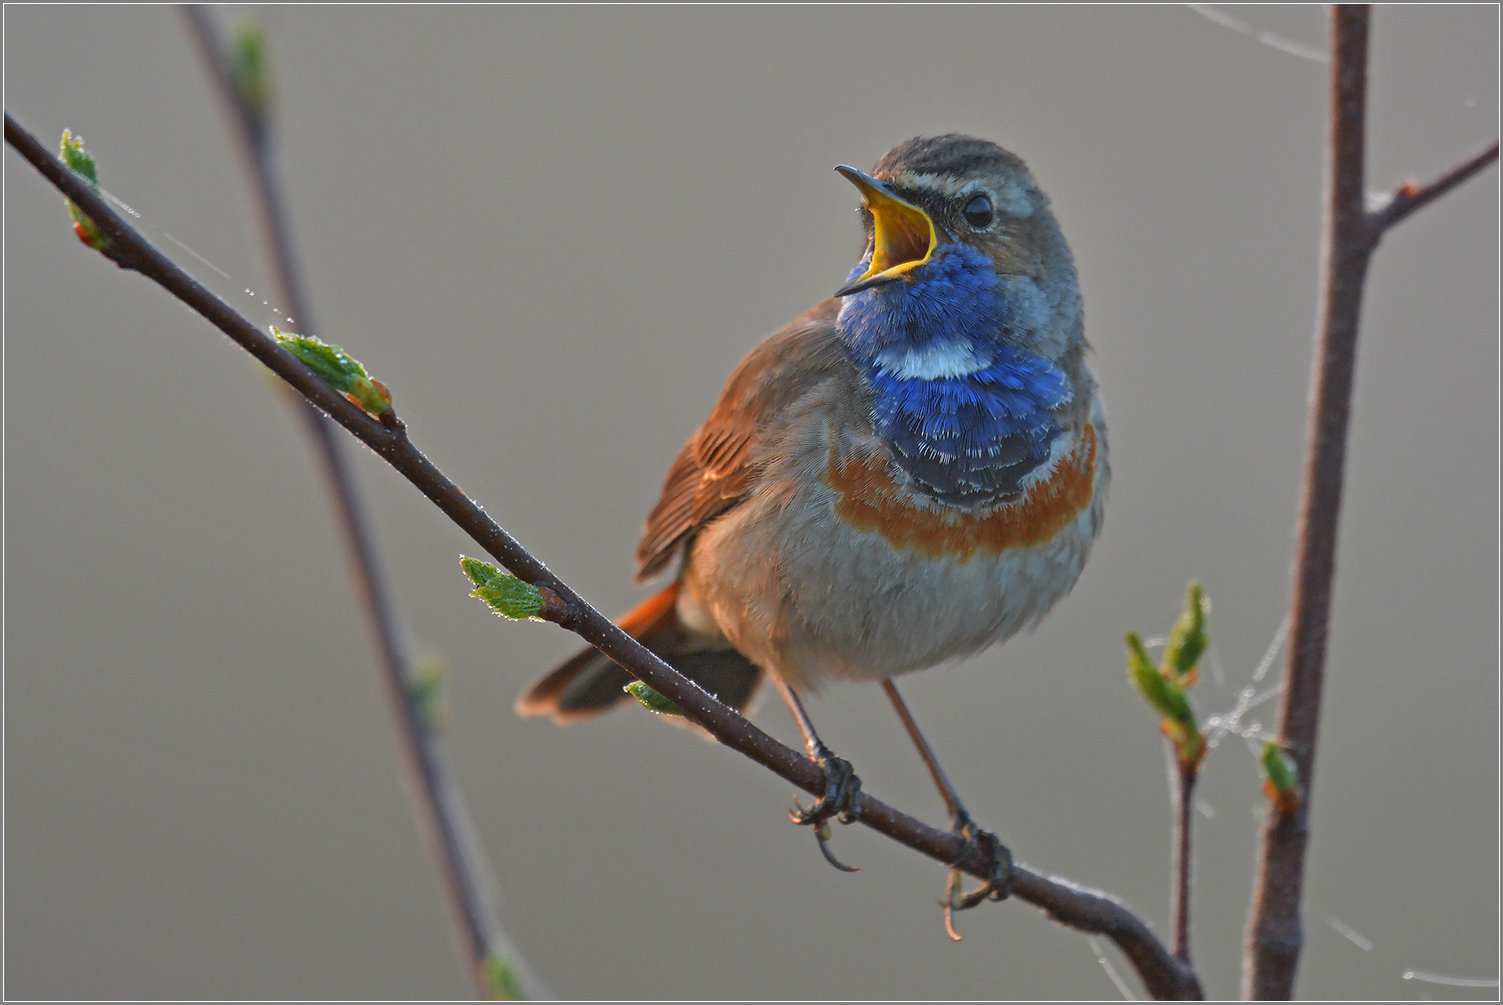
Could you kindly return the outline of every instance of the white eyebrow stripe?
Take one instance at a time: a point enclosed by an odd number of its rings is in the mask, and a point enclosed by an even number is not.
[[[936,192],[946,196],[956,196],[969,182],[949,176],[926,173],[919,173],[903,171],[890,176],[889,181],[901,187],[923,189]]]
[[[981,371],[991,365],[991,360],[976,353],[972,347],[963,343],[940,343],[916,349],[888,350],[878,356],[877,363],[882,370],[899,379],[918,379],[929,380],[965,376]]]
[[[965,180],[937,174],[902,171],[890,175],[887,181],[901,187],[927,190],[952,198],[971,190],[990,191],[989,185],[976,178]],[[1019,218],[1029,218],[1038,208],[1036,202],[1023,185],[1013,178],[1002,178],[994,194],[999,204],[998,208],[1008,215]]]

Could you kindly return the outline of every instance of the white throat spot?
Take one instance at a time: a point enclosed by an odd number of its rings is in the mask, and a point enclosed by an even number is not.
[[[971,346],[961,343],[949,343],[902,350],[888,350],[879,355],[877,361],[879,367],[888,374],[903,380],[918,379],[929,380],[967,376],[982,370],[991,365],[991,360],[976,353]]]

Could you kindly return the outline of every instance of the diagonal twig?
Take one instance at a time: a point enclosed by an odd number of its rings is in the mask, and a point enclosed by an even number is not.
[[[5,140],[59,190],[88,214],[113,243],[109,256],[122,267],[140,271],[212,323],[392,465],[501,565],[524,581],[553,593],[549,619],[580,636],[672,703],[716,739],[812,795],[823,795],[825,772],[811,760],[779,742],[660,660],[577,594],[490,517],[408,439],[404,425],[393,416],[378,422],[317,377],[273,340],[167,258],[109,206],[81,177],[70,171],[6,112]],[[1202,998],[1199,981],[1131,910],[1111,896],[1017,865],[1011,892],[1019,899],[1042,909],[1051,919],[1082,932],[1108,936],[1127,957],[1151,994],[1162,999]],[[993,864],[978,844],[921,822],[863,791],[859,823],[931,858],[983,880],[989,879]]]
[[[1400,185],[1383,207],[1368,214],[1368,220],[1373,232],[1372,241],[1376,241],[1382,234],[1413,213],[1461,184],[1499,159],[1499,142],[1495,139],[1491,144],[1443,175],[1423,185],[1408,181]]]
[[[1243,966],[1243,997],[1255,999],[1292,998],[1303,939],[1300,912],[1309,829],[1310,801],[1325,665],[1362,292],[1370,259],[1384,231],[1481,170],[1499,156],[1496,143],[1427,186],[1403,185],[1385,207],[1371,213],[1364,206],[1366,84],[1370,10],[1365,4],[1332,7],[1330,105],[1318,329],[1292,591],[1286,676],[1279,718],[1279,743],[1297,765],[1297,799],[1271,799],[1261,832]]]
[[[324,470],[342,537],[349,553],[355,589],[364,606],[374,636],[384,693],[397,729],[408,795],[439,876],[469,978],[479,998],[491,998],[504,989],[494,987],[494,963],[503,962],[517,978],[519,991],[533,999],[552,995],[529,971],[500,926],[487,881],[491,873],[471,823],[461,791],[444,764],[430,719],[416,692],[417,681],[409,638],[382,570],[369,521],[342,442],[336,437],[332,421],[304,397],[288,394],[288,403],[300,413]],[[280,191],[267,108],[250,100],[238,84],[212,17],[204,7],[190,4],[183,11],[232,122],[250,172],[265,250],[288,313],[302,334],[316,334]]]

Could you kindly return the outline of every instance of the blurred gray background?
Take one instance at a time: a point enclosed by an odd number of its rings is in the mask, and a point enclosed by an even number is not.
[[[1241,34],[1184,8],[274,9],[263,10],[276,76],[281,161],[322,336],[345,346],[388,383],[416,441],[509,529],[608,613],[634,605],[631,550],[668,464],[748,347],[838,286],[858,251],[855,193],[830,167],[868,164],[909,135],[959,130],[994,139],[1024,156],[1051,197],[1080,264],[1094,362],[1109,407],[1115,476],[1104,534],[1078,587],[1039,630],[959,667],[910,679],[907,691],[971,808],[1029,864],[1113,891],[1165,930],[1169,847],[1164,757],[1155,719],[1124,681],[1122,632],[1164,633],[1192,576],[1205,580],[1224,685],[1208,670],[1195,697],[1205,713],[1230,707],[1285,611],[1315,300],[1326,66],[1257,41],[1258,30],[1323,49],[1321,8],[1226,8],[1255,30]],[[117,269],[75,240],[58,194],[10,153],[5,156],[5,994],[14,997],[447,997],[467,994],[442,901],[400,788],[393,737],[320,482],[300,426],[244,353],[150,282]],[[517,691],[577,647],[552,626],[503,623],[469,598],[456,556],[476,547],[363,447],[358,465],[401,605],[423,646],[447,660],[453,720],[445,743],[504,891],[503,919],[531,965],[561,994],[578,997],[1115,997],[1087,941],[1012,902],[963,916],[957,945],[941,929],[942,868],[858,828],[837,829],[836,852],[865,871],[838,875],[786,818],[790,785],[633,707],[570,730],[512,716]],[[1391,233],[1376,258],[1366,302],[1310,860],[1303,996],[1392,998],[1458,992],[1400,978],[1406,969],[1495,978],[1498,934],[1498,185],[1494,169]],[[186,31],[173,9],[6,7],[5,106],[49,143],[70,126],[100,158],[102,184],[137,210],[152,239],[259,323],[272,323],[240,162]],[[1497,133],[1496,7],[1381,8],[1374,19],[1369,182],[1377,190],[1445,169]],[[1211,995],[1235,995],[1261,792],[1248,749],[1231,740],[1209,759],[1199,821],[1193,948]],[[940,823],[941,805],[878,688],[837,687],[812,709],[823,733],[884,799]],[[754,718],[786,741],[796,733],[772,701]],[[169,233],[232,276],[226,280],[173,245]]]

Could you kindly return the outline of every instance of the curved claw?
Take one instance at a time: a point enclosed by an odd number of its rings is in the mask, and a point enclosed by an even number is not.
[[[953,941],[961,941],[962,937],[954,930],[952,917],[953,912],[972,909],[987,900],[1002,901],[1010,895],[1014,874],[1014,863],[1011,853],[994,835],[975,826],[968,816],[962,813],[956,817],[954,831],[965,837],[968,846],[974,843],[980,845],[989,860],[988,878],[981,886],[969,893],[961,894],[962,876],[958,869],[951,869],[949,887],[943,904],[946,932]]]
[[[827,820],[821,822],[815,826],[815,833],[820,850],[828,863],[840,871],[852,873],[861,871],[861,867],[848,866],[837,859],[829,847],[829,840],[832,833]]]
[[[846,825],[859,819],[861,781],[855,774],[849,763],[833,755],[827,749],[821,751],[817,761],[824,771],[826,780],[825,793],[811,806],[806,808],[795,798],[794,809],[789,811],[789,819],[797,825],[813,827],[822,854],[831,865],[844,872],[857,872],[859,868],[846,865],[836,858],[827,846],[831,836],[829,818],[836,817]]]

